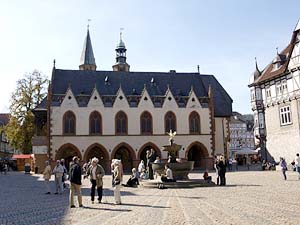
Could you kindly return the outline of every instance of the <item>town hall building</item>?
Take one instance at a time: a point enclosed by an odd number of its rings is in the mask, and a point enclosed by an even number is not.
[[[178,132],[174,141],[182,146],[178,156],[182,160],[190,160],[195,161],[195,168],[208,169],[213,168],[213,160],[215,155],[220,154],[227,155],[229,140],[229,122],[232,111],[232,99],[213,75],[205,75],[198,72],[184,73],[173,70],[166,72],[138,72],[130,71],[130,66],[127,61],[125,44],[120,35],[120,41],[116,48],[116,62],[112,67],[112,71],[97,70],[96,61],[94,57],[90,33],[88,28],[78,70],[60,69],[53,67],[52,76],[47,98],[34,110],[36,125],[36,134],[33,139],[33,152],[36,157],[36,163],[41,169],[46,158],[53,160],[64,158],[67,163],[77,154],[84,163],[93,157],[98,157],[105,169],[109,172],[111,159],[118,158],[122,160],[124,169],[128,171],[137,166],[140,160],[145,159],[147,150],[154,149],[155,153],[165,162],[168,158],[167,153],[161,150],[163,145],[167,145],[169,139],[167,134],[170,130]]]

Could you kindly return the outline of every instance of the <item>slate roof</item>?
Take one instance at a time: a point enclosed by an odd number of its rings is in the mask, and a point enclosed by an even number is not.
[[[80,61],[80,65],[86,64],[87,65],[96,65],[94,56],[93,52],[92,45],[90,37],[89,30],[87,30],[87,35],[85,39],[82,53]]]
[[[95,87],[100,95],[101,96],[115,96],[120,88],[121,87],[125,95],[141,95],[145,86],[151,97],[156,96],[165,96],[168,86],[174,96],[189,96],[192,87],[197,97],[208,97],[208,89],[211,85],[214,94],[215,110],[215,116],[230,116],[232,113],[232,99],[216,79],[213,75],[204,75],[197,73],[158,72],[125,72],[103,71],[79,70],[68,70],[54,69],[52,76],[52,95],[65,95],[69,87],[75,96],[90,96]],[[53,102],[52,105],[57,105],[58,103]]]

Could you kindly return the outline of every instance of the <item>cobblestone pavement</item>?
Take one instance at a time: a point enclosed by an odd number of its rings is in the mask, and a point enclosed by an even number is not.
[[[227,187],[206,187],[190,189],[164,189],[122,188],[122,205],[114,205],[113,193],[110,184],[110,176],[105,177],[103,204],[91,204],[89,194],[89,180],[84,180],[82,191],[84,196],[83,201],[85,208],[78,208],[70,209],[68,203],[68,190],[61,195],[45,195],[44,185],[40,175],[26,175],[22,173],[12,172],[7,175],[0,175],[0,224],[123,224],[202,224],[200,225],[225,224],[300,224],[300,183],[295,172],[288,171],[288,181],[283,180],[280,171],[246,171],[227,173]],[[191,178],[200,178],[202,174],[192,173]],[[211,174],[215,180],[215,175]]]

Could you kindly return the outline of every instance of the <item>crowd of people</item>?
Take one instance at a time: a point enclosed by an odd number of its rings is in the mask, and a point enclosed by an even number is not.
[[[83,207],[81,189],[82,179],[89,178],[91,185],[91,190],[90,194],[91,198],[91,203],[95,204],[95,195],[98,194],[98,203],[102,203],[103,189],[103,178],[105,174],[104,168],[100,165],[99,160],[95,157],[81,167],[80,160],[77,156],[74,156],[69,166],[69,170],[67,170],[64,159],[57,160],[55,166],[52,171],[49,161],[45,161],[45,168],[43,173],[43,177],[45,181],[46,190],[45,194],[51,194],[50,181],[52,175],[54,175],[55,187],[54,195],[63,194],[67,187],[66,181],[69,180],[70,188],[70,207],[72,208],[76,207],[74,201],[75,194],[77,195],[79,207]],[[121,199],[120,189],[122,185],[126,187],[137,187],[142,179],[154,179],[154,175],[158,176],[153,172],[151,164],[154,163],[161,163],[160,157],[155,156],[155,150],[151,149],[146,152],[146,163],[142,159],[137,168],[132,168],[132,173],[126,183],[122,184],[123,180],[123,166],[121,160],[113,158],[111,166],[112,180],[112,185],[114,192],[115,204],[122,204]],[[162,182],[174,182],[172,171],[167,163],[165,166],[165,175],[161,175]]]
[[[69,180],[70,184],[70,207],[75,208],[74,195],[77,194],[79,207],[83,207],[81,191],[82,179],[89,178],[91,185],[91,203],[94,204],[96,192],[97,189],[98,203],[102,203],[103,189],[103,178],[105,174],[104,168],[99,164],[99,160],[95,157],[81,167],[80,160],[77,156],[74,156],[72,161],[69,166],[69,171],[67,171],[64,160],[57,160],[53,171],[48,161],[44,162],[46,163],[45,169],[43,173],[46,187],[46,194],[51,194],[50,182],[51,176],[54,175],[55,185],[55,190],[54,194],[62,194],[67,187],[66,180]],[[122,204],[121,199],[120,189],[122,185],[126,187],[136,187],[142,179],[154,179],[154,175],[152,169],[151,163],[162,163],[159,157],[155,156],[152,150],[149,150],[146,155],[146,164],[142,159],[137,168],[132,168],[132,173],[126,183],[122,184],[123,180],[123,166],[121,160],[117,159],[113,159],[111,164],[112,180],[112,185],[114,192],[115,204]],[[222,155],[215,156],[216,184],[220,186],[226,186],[226,172],[228,164],[233,164]],[[161,182],[175,182],[172,171],[168,163],[165,166],[165,174],[161,174]],[[286,172],[288,169],[287,163],[283,157],[281,157],[279,165],[281,168],[284,180],[287,180]],[[300,180],[300,159],[299,154],[297,154],[294,161],[293,165],[298,174]],[[204,180],[208,182],[212,182],[212,178],[206,170],[203,175]]]

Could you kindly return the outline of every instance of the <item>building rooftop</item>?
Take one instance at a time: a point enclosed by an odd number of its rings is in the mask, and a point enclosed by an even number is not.
[[[92,92],[96,88],[100,96],[116,96],[120,87],[126,96],[141,95],[145,88],[151,97],[156,96],[165,97],[169,87],[174,97],[178,96],[180,97],[184,96],[188,97],[190,95],[190,91],[193,89],[198,98],[208,97],[208,90],[210,85],[212,89],[214,97],[215,111],[215,116],[230,116],[232,112],[232,99],[216,79],[213,75],[205,75],[197,73],[178,73],[174,71],[168,72],[125,72],[103,71],[77,70],[68,70],[54,69],[52,76],[52,95],[65,95],[69,88],[75,96],[91,96]],[[46,107],[41,104],[39,107]],[[43,104],[46,104],[44,100]]]

